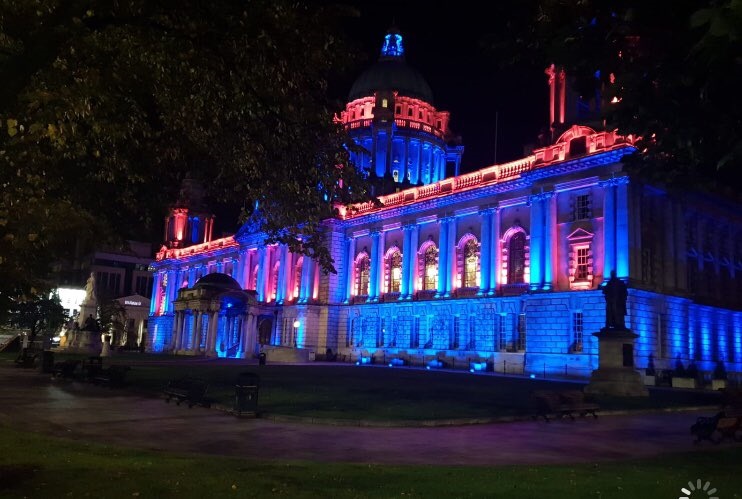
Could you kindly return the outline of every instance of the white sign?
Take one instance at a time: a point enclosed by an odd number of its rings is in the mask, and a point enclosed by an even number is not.
[[[141,301],[137,301],[125,300],[124,303],[126,305],[139,306],[143,305]]]

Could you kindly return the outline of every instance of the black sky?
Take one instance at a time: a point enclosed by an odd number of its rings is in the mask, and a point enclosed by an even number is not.
[[[379,1],[373,2],[356,1],[350,3],[360,11],[359,18],[350,20],[347,26],[347,33],[368,57],[355,74],[339,84],[346,94],[356,76],[377,59],[383,36],[393,22],[403,36],[408,64],[420,71],[432,88],[437,109],[451,111],[451,126],[455,133],[461,135],[465,149],[461,171],[472,171],[493,164],[495,157],[495,117],[497,112],[498,132],[497,163],[522,157],[524,145],[534,142],[539,131],[547,125],[548,99],[544,67],[525,66],[502,68],[493,53],[482,46],[485,36],[504,32],[505,25],[511,16],[522,16],[529,3],[514,1],[486,3],[452,2],[443,3],[414,1],[400,2]]]

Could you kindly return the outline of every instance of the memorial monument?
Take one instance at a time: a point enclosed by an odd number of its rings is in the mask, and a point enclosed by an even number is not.
[[[628,291],[625,283],[617,278],[614,269],[608,282],[604,285],[603,292],[606,303],[606,325],[598,332],[593,334],[599,341],[599,368],[593,371],[589,383],[585,389],[585,393],[600,395],[627,396],[648,396],[648,389],[644,386],[640,373],[634,369],[634,343],[638,335],[625,326],[626,306]]]
[[[67,348],[71,350],[94,354],[99,354],[101,350],[101,338],[99,325],[96,319],[97,315],[97,300],[95,290],[95,277],[92,272],[87,280],[85,288],[86,295],[81,304],[78,317],[77,328],[74,329],[72,336],[68,341]]]

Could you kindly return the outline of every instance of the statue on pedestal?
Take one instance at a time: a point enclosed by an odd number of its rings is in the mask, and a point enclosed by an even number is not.
[[[606,322],[605,329],[625,330],[626,303],[628,297],[628,293],[626,284],[616,277],[616,270],[611,270],[611,277],[603,289],[603,293],[606,301]]]

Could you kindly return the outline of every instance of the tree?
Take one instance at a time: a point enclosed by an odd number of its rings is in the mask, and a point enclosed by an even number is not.
[[[37,295],[15,301],[10,309],[10,326],[19,329],[28,331],[29,340],[32,344],[38,336],[47,339],[60,330],[67,317],[57,294],[49,296]]]
[[[100,327],[100,331],[104,334],[112,334],[111,345],[119,346],[124,335],[127,318],[127,314],[126,310],[118,300],[112,299],[100,301],[98,308],[98,314]]]
[[[734,168],[742,158],[742,99],[738,91],[742,76],[742,2],[735,0],[676,1],[664,0],[649,2],[622,0],[615,2],[551,0],[532,5],[526,14],[510,23],[508,32],[493,39],[499,55],[509,63],[528,61],[532,64],[556,63],[563,65],[580,95],[603,94],[603,116],[606,127],[638,138],[639,153],[630,158],[633,167],[648,178],[670,185],[705,187],[739,196],[740,180]]]
[[[158,235],[167,204],[175,199],[181,180],[188,175],[206,185],[213,201],[243,205],[243,219],[253,218],[272,240],[289,243],[292,250],[313,253],[328,270],[333,265],[318,233],[319,221],[335,214],[335,203],[350,203],[364,198],[366,186],[355,168],[349,166],[345,132],[331,120],[337,105],[327,100],[327,80],[351,60],[346,47],[337,36],[336,24],[346,12],[284,0],[214,1],[178,0],[113,2],[108,0],[0,0],[0,70],[3,88],[0,103],[0,311],[16,296],[49,287],[50,263],[70,256],[79,240],[89,247],[102,241]]]

